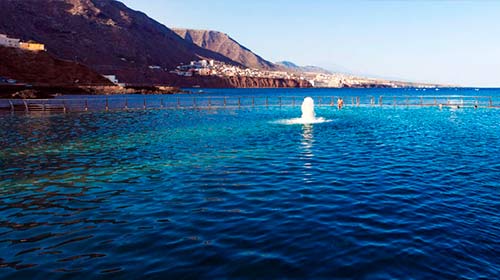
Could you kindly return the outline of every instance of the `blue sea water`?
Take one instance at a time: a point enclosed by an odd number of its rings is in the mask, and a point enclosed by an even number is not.
[[[500,110],[485,108],[476,109],[383,107],[348,107],[341,111],[331,107],[316,108],[316,115],[332,121],[313,125],[288,125],[278,121],[300,117],[300,106],[258,107],[100,112],[45,115],[3,114],[0,118],[0,278],[27,279],[149,278],[154,279],[228,278],[451,279],[496,279],[500,273]]]

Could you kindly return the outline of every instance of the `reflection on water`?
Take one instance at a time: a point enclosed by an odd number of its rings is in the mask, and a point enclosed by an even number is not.
[[[303,181],[306,183],[312,183],[314,178],[313,179],[312,169],[314,168],[313,161],[314,156],[313,149],[314,138],[313,133],[313,124],[304,124],[302,127],[302,135],[301,146],[302,152],[301,152],[303,164],[305,170],[303,174]]]
[[[304,124],[302,127],[302,139],[301,144],[304,151],[305,152],[303,152],[306,157],[313,157],[314,155],[312,150],[313,146],[314,139],[313,134],[313,125],[311,124]]]

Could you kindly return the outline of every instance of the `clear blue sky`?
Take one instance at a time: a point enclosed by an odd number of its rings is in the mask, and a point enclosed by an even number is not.
[[[316,65],[331,69],[348,69],[354,73],[424,82],[433,82],[471,86],[500,86],[500,1],[451,1],[437,0],[412,1],[408,0],[392,1],[274,0],[235,1],[231,0],[121,0],[133,9],[142,11],[167,26],[223,31],[258,54],[271,61],[289,60],[301,65]]]

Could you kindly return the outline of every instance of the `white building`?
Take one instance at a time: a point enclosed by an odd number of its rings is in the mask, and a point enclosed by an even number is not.
[[[19,48],[20,46],[20,40],[18,39],[9,38],[8,36],[4,34],[0,34],[0,46],[10,47]]]
[[[207,68],[209,66],[209,62],[206,60],[200,60],[198,61],[192,61],[190,62],[190,66],[197,68]]]
[[[118,83],[119,85],[119,81],[116,76],[116,75],[102,75],[106,78],[113,83],[117,85]]]

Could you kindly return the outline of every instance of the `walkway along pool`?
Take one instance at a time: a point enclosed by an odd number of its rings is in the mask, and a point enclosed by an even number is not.
[[[108,96],[63,96],[53,99],[0,99],[0,112],[59,112],[63,113],[74,112],[133,110],[168,109],[206,109],[256,107],[300,107],[302,100],[309,95],[254,95],[250,96],[244,95],[218,95],[214,96],[194,94],[177,94],[175,95],[130,95]],[[426,107],[481,108],[500,109],[500,95],[485,96],[467,95],[425,95],[420,96],[414,95],[381,95],[377,96],[367,95],[340,95],[343,92],[327,92],[339,95],[325,95],[313,96],[317,106],[330,107],[335,107],[339,98],[343,98],[346,107],[372,107],[376,106],[389,107]],[[298,91],[293,93],[307,93]],[[400,94],[406,92],[396,92]]]

